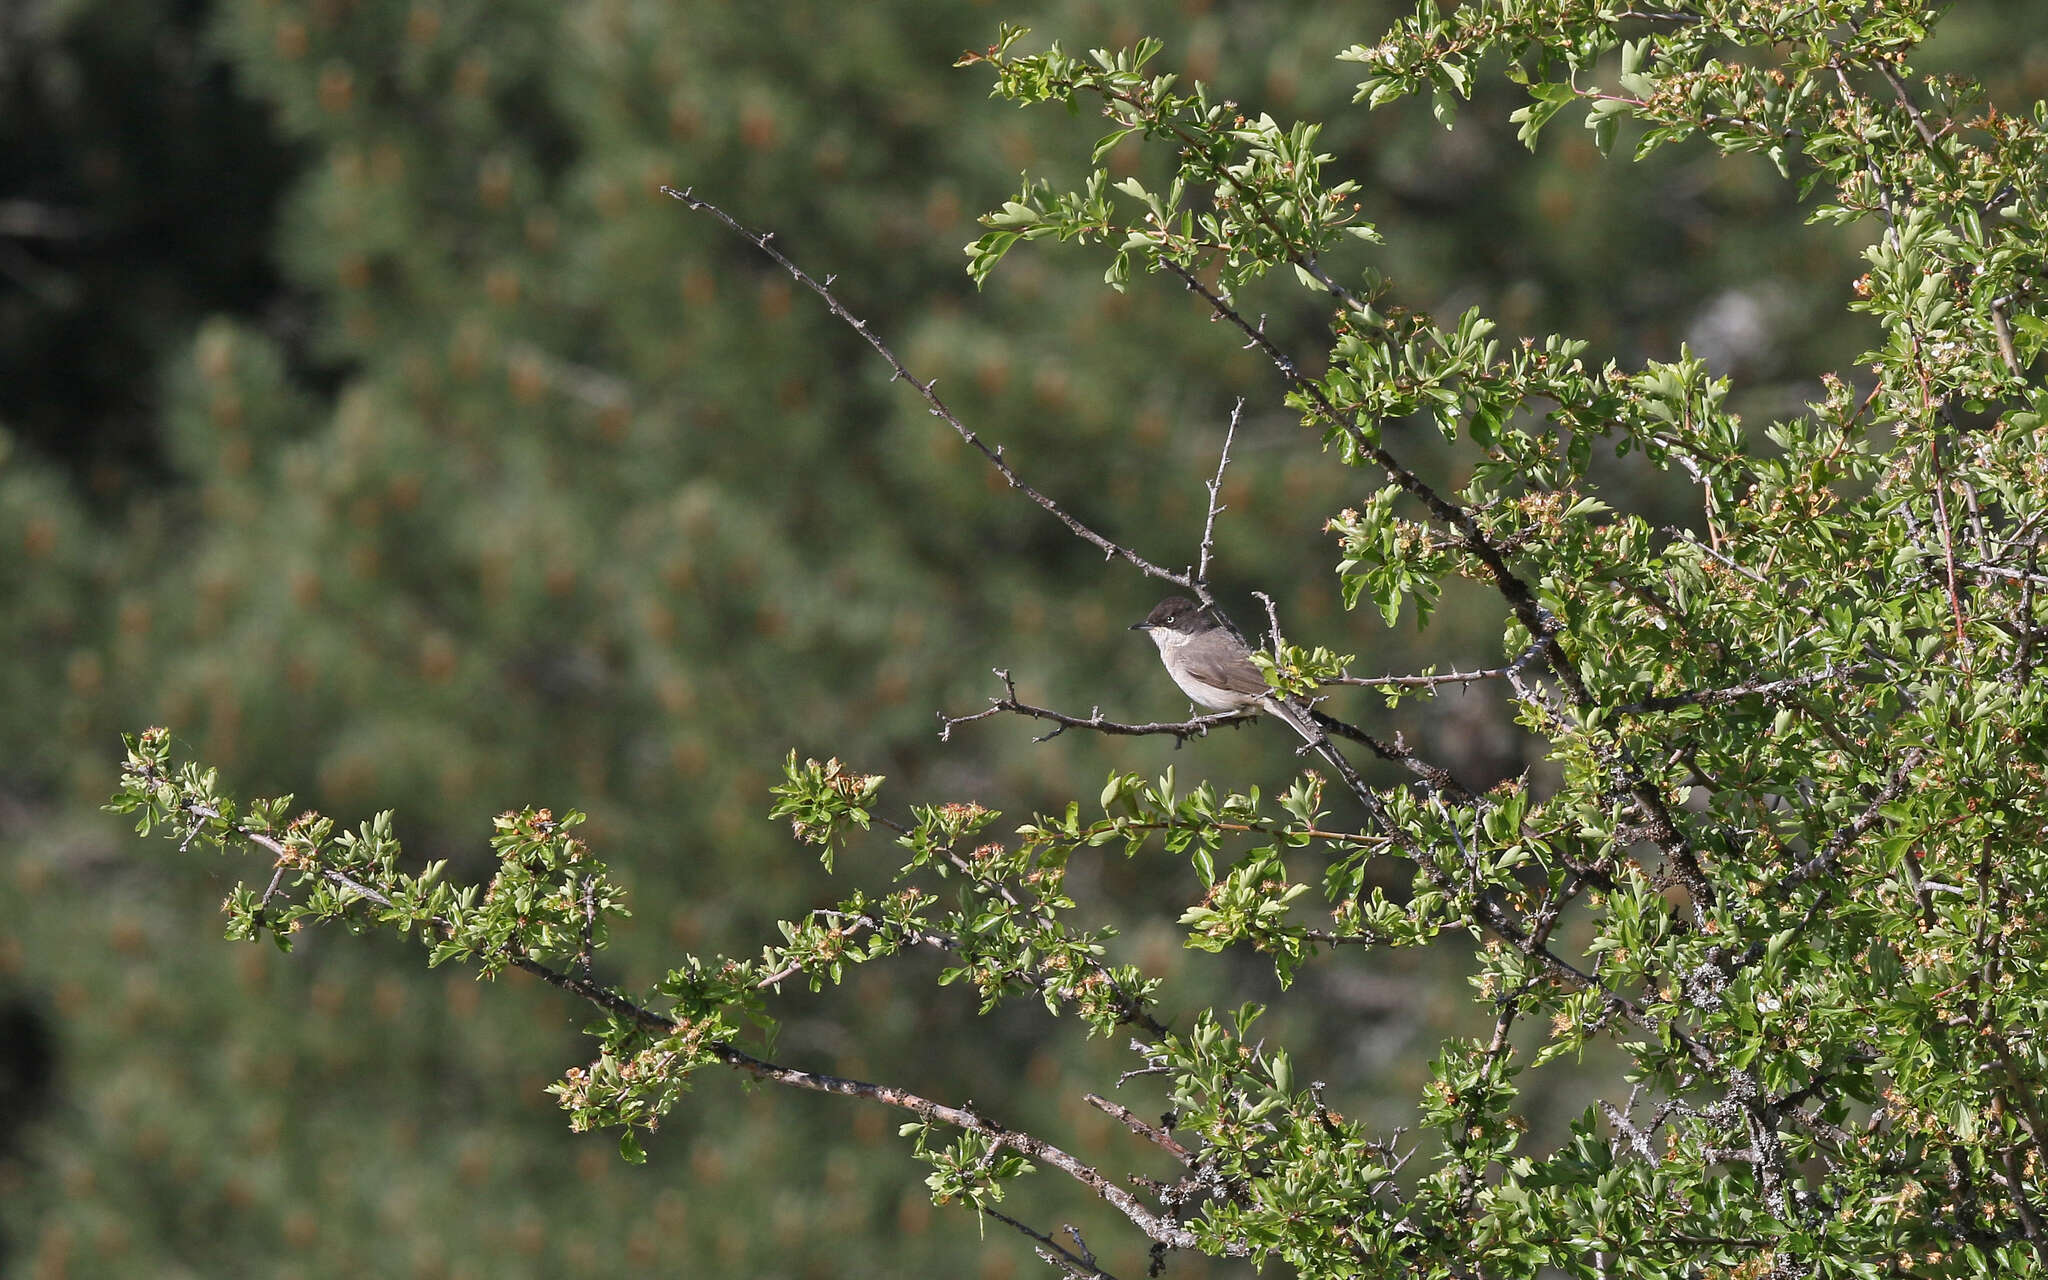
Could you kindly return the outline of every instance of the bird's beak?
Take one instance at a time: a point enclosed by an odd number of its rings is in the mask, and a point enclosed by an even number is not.
[[[1148,631],[1152,629],[1152,624],[1143,621],[1133,624],[1126,629],[1134,631]]]

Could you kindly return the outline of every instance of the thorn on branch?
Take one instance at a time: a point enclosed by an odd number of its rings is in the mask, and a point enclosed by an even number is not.
[[[1106,719],[1097,704],[1085,718],[1024,702],[1017,697],[1015,682],[1007,669],[994,669],[994,673],[1004,684],[1004,695],[989,698],[990,705],[982,711],[960,716],[936,713],[942,724],[941,741],[949,741],[951,730],[956,726],[1008,713],[1051,722],[1056,728],[1033,740],[1039,742],[1047,741],[1070,728],[1084,728],[1107,734],[1125,736],[1172,735],[1181,743],[1192,737],[1204,736],[1212,728],[1221,724],[1242,722],[1257,715],[1256,710],[1238,710],[1193,716],[1184,722],[1122,722]]]

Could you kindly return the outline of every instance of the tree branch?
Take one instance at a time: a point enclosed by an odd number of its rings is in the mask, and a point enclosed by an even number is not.
[[[727,1041],[713,1041],[704,1046],[718,1061],[752,1078],[800,1090],[864,1099],[905,1110],[926,1120],[941,1122],[979,1135],[994,1147],[1004,1147],[1063,1171],[1107,1202],[1153,1240],[1175,1250],[1197,1248],[1193,1233],[1149,1209],[1127,1190],[1057,1146],[1022,1131],[1008,1129],[971,1109],[943,1104],[901,1088],[793,1068],[755,1057]],[[617,990],[514,952],[507,957],[513,966],[653,1034],[664,1036],[688,1029],[683,1024],[631,1000]],[[222,822],[238,837],[278,858],[299,862],[301,858],[272,837],[226,819],[210,805],[188,803],[180,806],[197,817]],[[314,868],[332,886],[385,909],[395,907],[389,896],[345,873],[328,867]],[[455,928],[447,919],[436,916],[430,922],[444,936],[452,936]]]
[[[1194,1153],[1173,1138],[1165,1130],[1149,1124],[1126,1107],[1093,1093],[1084,1095],[1084,1101],[1117,1120],[1133,1133],[1160,1147],[1185,1166],[1192,1166],[1196,1159]]]
[[[1685,693],[1651,697],[1615,708],[1617,714],[1641,714],[1673,710],[1691,706],[1710,706],[1734,702],[1749,696],[1759,696],[1769,699],[1782,694],[1843,678],[1865,674],[1871,669],[1868,663],[1839,668],[1830,662],[1822,671],[1774,680],[1752,682],[1719,688],[1689,691]]]
[[[1099,1267],[1092,1253],[1088,1251],[1077,1230],[1070,1225],[1066,1229],[1083,1252],[1078,1255],[1066,1249],[1052,1238],[988,1205],[981,1205],[984,1214],[1017,1230],[1035,1242],[1034,1250],[1040,1258],[1075,1280],[1117,1280]]]
[[[1193,583],[1201,604],[1211,606],[1214,602],[1207,589],[1208,572],[1212,557],[1216,517],[1225,508],[1218,503],[1223,476],[1229,461],[1231,447],[1245,403],[1243,397],[1237,397],[1231,412],[1215,475],[1205,485],[1208,495],[1208,504]]]
[[[1926,749],[1916,747],[1907,751],[1886,782],[1862,811],[1842,827],[1813,856],[1790,871],[1767,890],[1768,896],[1781,898],[1802,883],[1832,868],[1841,856],[1882,818],[1882,809],[1904,793],[1911,780],[1911,773],[1927,755]],[[1751,948],[1760,953],[1760,946]]]
[[[1241,724],[1257,718],[1257,709],[1231,711],[1195,716],[1186,721],[1130,723],[1107,720],[1096,707],[1088,717],[1082,717],[1023,702],[1016,697],[1014,682],[1007,669],[995,669],[994,674],[1005,683],[1006,695],[990,699],[990,707],[979,712],[958,716],[939,715],[942,725],[939,736],[942,741],[948,741],[955,727],[1007,713],[1048,721],[1057,727],[1033,741],[1047,741],[1071,728],[1083,728],[1107,734],[1128,736],[1171,735],[1181,742],[1193,737],[1205,736],[1210,729],[1227,724]]]
[[[659,190],[695,211],[706,212],[752,244],[795,279],[822,299],[832,313],[846,323],[891,366],[896,378],[909,382],[926,401],[932,414],[948,423],[962,439],[982,454],[1008,484],[1066,525],[1071,531],[1104,552],[1105,558],[1122,558],[1143,573],[1192,591],[1199,590],[1189,575],[1162,568],[1083,523],[1055,501],[1025,481],[1006,460],[1002,445],[990,446],[946,405],[934,390],[936,380],[920,382],[865,322],[853,316],[830,290],[831,276],[821,283],[772,245],[773,234],[752,231],[717,206],[694,196],[691,189],[678,189],[664,185]]]
[[[1511,667],[1503,666],[1467,672],[1454,672],[1397,676],[1359,677],[1346,673],[1328,680],[1326,684],[1365,687],[1416,688],[1436,688],[1450,684],[1468,685],[1479,681],[1505,678]]]

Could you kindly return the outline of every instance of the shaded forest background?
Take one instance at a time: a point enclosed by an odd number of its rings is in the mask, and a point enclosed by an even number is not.
[[[1500,647],[1453,595],[1427,633],[1342,613],[1321,520],[1360,497],[1280,404],[1272,373],[1162,279],[1113,295],[1088,251],[1021,253],[976,294],[959,251],[1025,168],[1074,167],[1099,127],[1005,109],[954,58],[1012,19],[1077,48],[1164,37],[1163,62],[1275,117],[1316,119],[1387,242],[1346,265],[1390,276],[1399,302],[1446,317],[1478,304],[1511,336],[1567,332],[1627,365],[1692,346],[1756,421],[1793,410],[1877,334],[1843,312],[1860,244],[1813,228],[1766,165],[1672,147],[1642,165],[1602,161],[1582,131],[1554,127],[1535,157],[1516,144],[1507,97],[1471,103],[1448,134],[1421,110],[1362,111],[1335,50],[1381,32],[1395,8],[1294,3],[809,4],[356,0],[35,0],[0,8],[0,1134],[0,1270],[32,1276],[1013,1275],[1038,1269],[1023,1246],[933,1207],[881,1110],[708,1080],[632,1168],[605,1137],[571,1137],[542,1086],[583,1055],[577,1010],[529,982],[426,972],[396,946],[304,937],[295,956],[216,942],[218,898],[241,869],[160,861],[101,813],[123,731],[163,722],[245,794],[287,791],[347,822],[393,807],[409,848],[477,876],[491,814],[530,802],[590,812],[589,838],[632,885],[636,925],[609,952],[627,982],[651,982],[680,948],[748,954],[832,887],[764,812],[784,753],[833,754],[894,779],[891,794],[1029,810],[1092,795],[1112,767],[1281,784],[1297,765],[1280,730],[1256,724],[1187,747],[978,723],[940,744],[933,713],[979,707],[1003,666],[1032,701],[1144,719],[1183,710],[1148,643],[1125,632],[1160,593],[1014,497],[841,326],[742,244],[655,191],[693,185],[822,275],[1034,483],[1156,562],[1190,562],[1231,403],[1246,399],[1219,538],[1219,585],[1247,623],[1254,588],[1282,601],[1292,639],[1359,653],[1361,672],[1493,662]],[[917,962],[859,975],[837,1006],[789,995],[781,1058],[976,1103],[1116,1169],[1138,1158],[1079,1092],[1130,1063],[1117,1044],[1072,1042],[1021,1006],[985,1019]],[[1162,868],[1107,860],[1086,870],[1147,970],[1171,974],[1165,1009],[1272,999],[1280,1028],[1313,1026],[1334,1103],[1400,1125],[1435,1040],[1473,1018],[1454,948],[1398,955],[1402,970],[1329,964],[1284,996],[1258,967],[1181,950]],[[1919,64],[1983,77],[1999,103],[2048,95],[2048,48],[2019,0],[1951,12]],[[1532,767],[1501,700],[1478,690],[1355,715],[1405,732],[1481,784]],[[1276,288],[1267,325],[1284,343],[1322,318]],[[1026,1218],[1101,1222],[1056,1185]]]

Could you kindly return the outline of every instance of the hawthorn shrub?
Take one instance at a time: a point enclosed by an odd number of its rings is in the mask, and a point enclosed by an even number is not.
[[[1764,158],[1810,205],[1812,223],[1860,233],[1868,267],[1842,301],[1874,339],[1854,368],[1818,374],[1805,412],[1753,425],[1727,409],[1734,388],[1697,358],[1597,364],[1570,334],[1505,335],[1485,314],[1425,315],[1371,265],[1375,232],[1309,123],[1286,124],[1158,69],[1157,43],[1076,57],[1008,28],[971,63],[1005,100],[1102,114],[1110,126],[1075,187],[1030,177],[968,250],[977,282],[1029,240],[1102,251],[1108,288],[1162,273],[1258,358],[1331,465],[1356,471],[1357,503],[1327,521],[1344,604],[1423,624],[1453,581],[1485,591],[1499,620],[1498,667],[1358,676],[1352,655],[1285,642],[1282,602],[1267,601],[1259,661],[1279,694],[1310,702],[1355,684],[1397,703],[1453,687],[1493,691],[1541,746],[1544,766],[1488,788],[1462,780],[1434,745],[1322,718],[1297,776],[1276,792],[1117,772],[1096,795],[1017,822],[974,795],[902,799],[850,764],[788,757],[771,811],[826,862],[902,860],[889,884],[795,916],[755,957],[687,956],[648,991],[608,984],[592,961],[627,908],[574,814],[531,809],[499,819],[490,882],[462,885],[404,861],[386,814],[350,832],[283,799],[236,802],[160,728],[132,738],[114,807],[188,848],[256,849],[275,864],[229,899],[229,937],[288,942],[308,922],[415,934],[433,963],[530,972],[594,1007],[597,1055],[553,1086],[575,1128],[618,1128],[628,1158],[704,1069],[895,1108],[935,1197],[1009,1224],[1067,1275],[1108,1274],[1082,1234],[1010,1216],[1004,1197],[1026,1173],[1064,1175],[1121,1216],[1161,1269],[1183,1250],[1325,1276],[2020,1276],[2044,1272],[2045,884],[2042,550],[2048,522],[2041,354],[2045,106],[2000,110],[1974,84],[1912,70],[1935,13],[1899,0],[1711,0],[1645,8],[1599,0],[1497,0],[1445,12],[1428,2],[1376,43],[1344,49],[1368,107],[1426,94],[1447,127],[1482,75],[1523,86],[1519,136],[1536,149],[1559,120],[1582,120],[1602,152],[1685,146]],[[1131,1046],[1127,1072],[1164,1084],[1163,1116],[1090,1094],[1169,1174],[1120,1176],[963,1101],[804,1070],[773,1058],[776,994],[925,950],[989,1009],[1019,996]],[[1288,1046],[1260,1036],[1260,1007],[1202,1008],[1129,961],[1069,869],[1096,850],[1185,863],[1203,886],[1177,919],[1190,948],[1264,956],[1284,987],[1311,965],[1362,965],[1389,948],[1469,948],[1483,1033],[1438,1044],[1409,1128],[1382,1131],[1337,1109]],[[1133,572],[1215,607],[1208,570],[1230,547],[1216,476],[1200,546],[1147,556],[1078,517],[961,417],[818,277],[703,191],[668,193],[730,226],[858,332],[1014,490]],[[1007,682],[990,706],[944,725],[1021,715],[1060,733],[1167,734],[1196,750],[1227,713],[1145,725],[1025,702]],[[1559,1145],[1528,1142],[1527,1102],[1596,1047],[1617,1067]],[[1326,351],[1297,350],[1264,316],[1311,306],[1326,328]],[[1647,508],[1641,476],[1677,476],[1697,499],[1676,521]]]

